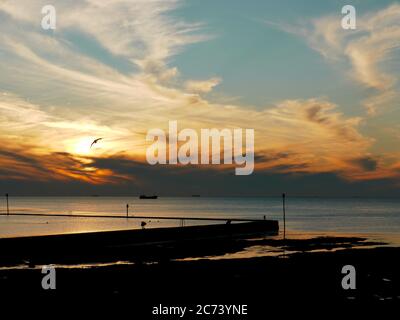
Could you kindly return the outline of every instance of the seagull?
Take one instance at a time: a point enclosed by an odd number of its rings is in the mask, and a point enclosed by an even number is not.
[[[100,140],[104,139],[102,138],[98,138],[94,140],[91,144],[90,148]]]

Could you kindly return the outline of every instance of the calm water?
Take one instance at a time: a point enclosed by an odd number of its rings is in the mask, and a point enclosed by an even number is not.
[[[125,215],[126,206],[129,202],[131,215],[158,216],[189,216],[200,217],[263,218],[264,214],[269,219],[278,219],[282,229],[282,204],[280,198],[162,198],[155,200],[141,200],[131,197],[14,197],[9,199],[11,212],[42,213],[93,214]],[[287,198],[287,229],[294,233],[321,233],[362,234],[377,235],[386,238],[400,238],[400,199],[333,199],[311,198]],[[45,217],[0,216],[0,237],[20,236],[65,233],[140,228],[141,220],[131,219],[79,218]],[[178,226],[180,221],[173,220],[159,221],[155,219],[146,220],[147,227]],[[5,213],[5,200],[0,202],[0,212]],[[187,226],[194,222],[186,222]]]

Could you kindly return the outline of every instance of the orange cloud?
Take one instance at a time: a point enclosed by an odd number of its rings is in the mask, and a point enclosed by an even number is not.
[[[26,180],[45,181],[54,180],[63,181],[74,180],[83,181],[92,184],[113,184],[122,183],[133,180],[134,178],[115,173],[111,170],[107,169],[100,169],[89,165],[92,161],[89,159],[78,158],[68,153],[54,153],[43,155],[36,155],[25,151],[21,149],[5,149],[0,150],[0,178],[7,180]]]

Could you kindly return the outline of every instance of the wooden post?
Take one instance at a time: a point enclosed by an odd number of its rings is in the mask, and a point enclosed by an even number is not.
[[[128,219],[129,213],[129,204],[126,204],[126,216]]]
[[[6,196],[6,200],[7,210],[7,215],[9,215],[9,202],[8,197],[9,197],[8,193],[4,196]]]
[[[283,208],[283,216],[284,232],[283,237],[285,241],[286,224],[286,217],[285,202],[285,195],[286,197],[285,193],[282,194]]]

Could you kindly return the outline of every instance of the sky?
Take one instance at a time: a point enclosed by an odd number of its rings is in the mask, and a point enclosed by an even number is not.
[[[247,196],[278,195],[282,192],[302,196],[354,196],[379,197],[400,195],[400,112],[399,108],[400,40],[400,1],[364,0],[343,1],[289,0],[276,1],[202,0],[90,0],[82,1],[0,0],[0,192],[18,195],[122,195],[148,193],[164,195],[217,195]],[[250,176],[236,176],[230,165],[151,165],[146,162],[147,132],[154,128],[168,129],[168,121],[177,120],[179,128],[255,129],[255,170]],[[51,3],[56,10],[56,30],[42,29],[42,7]],[[356,29],[342,29],[342,6],[349,4],[356,8]],[[104,138],[90,149],[91,142],[98,137]]]

